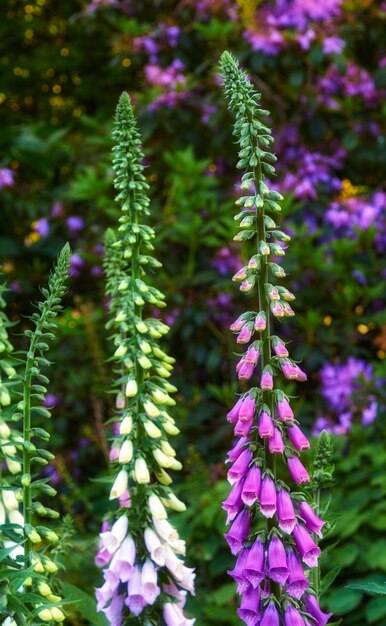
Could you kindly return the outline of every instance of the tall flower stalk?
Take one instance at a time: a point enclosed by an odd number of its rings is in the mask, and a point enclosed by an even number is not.
[[[19,625],[52,624],[64,622],[65,617],[62,608],[62,600],[58,593],[58,583],[51,577],[58,569],[53,556],[53,546],[59,538],[56,532],[44,523],[44,519],[57,520],[59,513],[43,504],[38,497],[54,496],[56,492],[46,478],[40,477],[39,471],[55,457],[43,445],[50,437],[48,432],[39,425],[41,418],[50,418],[50,411],[44,405],[49,381],[44,372],[50,364],[44,356],[49,347],[48,342],[54,339],[56,327],[55,318],[61,309],[61,300],[66,290],[70,255],[70,249],[67,244],[60,252],[56,266],[49,279],[48,288],[41,288],[44,299],[37,304],[37,311],[30,317],[35,329],[25,331],[29,345],[26,353],[18,353],[16,362],[17,372],[7,359],[1,363],[5,371],[10,377],[11,394],[7,414],[2,416],[0,422],[2,442],[1,455],[5,460],[9,473],[2,476],[2,496],[0,542],[5,549],[1,551],[1,576],[5,589],[5,596],[0,605],[0,615],[5,617],[4,623],[8,626]],[[15,433],[11,423],[22,420],[23,428],[22,434]],[[11,404],[12,396],[21,398],[17,405]],[[3,316],[1,320],[3,339],[5,325]],[[9,343],[5,348],[11,352],[11,347]]]
[[[96,592],[99,610],[103,611],[112,626],[127,624],[189,626],[195,621],[184,616],[183,609],[187,592],[193,592],[194,572],[184,564],[185,544],[169,521],[167,510],[182,511],[186,507],[174,494],[170,486],[172,480],[167,470],[180,470],[182,466],[167,438],[179,432],[167,410],[176,403],[170,395],[177,390],[169,381],[174,360],[159,347],[158,340],[168,332],[168,326],[151,315],[153,307],[165,307],[163,294],[148,282],[147,274],[161,265],[152,255],[154,230],[143,222],[143,217],[149,214],[148,185],[143,173],[141,142],[130,98],[123,92],[117,107],[113,131],[114,146],[113,151],[114,183],[118,193],[116,200],[122,210],[118,232],[108,231],[106,238],[105,266],[111,318],[107,326],[111,331],[115,349],[113,361],[116,365],[115,393],[117,414],[113,426],[114,435],[110,455],[115,478],[109,495],[114,506],[103,525],[96,562],[103,569],[104,583]]]
[[[249,626],[286,626],[325,625],[331,615],[322,613],[305,571],[317,567],[320,550],[315,539],[321,532],[324,522],[315,513],[303,494],[291,489],[290,482],[300,485],[309,483],[310,477],[300,458],[301,451],[309,448],[309,442],[301,430],[291,408],[289,398],[280,388],[280,377],[300,381],[306,380],[306,375],[291,357],[284,341],[278,336],[277,321],[295,315],[290,303],[295,296],[275,280],[286,276],[279,259],[285,254],[285,245],[291,238],[278,229],[273,216],[280,212],[281,195],[269,187],[267,177],[274,175],[276,158],[270,150],[274,139],[264,121],[269,112],[259,107],[260,96],[230,53],[224,51],[220,64],[229,108],[235,116],[234,134],[239,145],[238,169],[244,171],[241,181],[242,196],[235,202],[240,211],[235,218],[240,224],[240,231],[233,239],[237,241],[254,241],[254,251],[248,263],[233,276],[243,293],[257,292],[257,310],[244,312],[231,326],[240,347],[246,347],[236,367],[238,379],[248,386],[226,417],[234,426],[235,435],[239,440],[227,457],[231,465],[227,475],[232,488],[222,507],[227,511],[230,528],[225,536],[232,553],[238,556],[234,569],[229,573],[235,579],[241,598],[239,617]],[[261,521],[266,518],[266,529],[261,529]]]

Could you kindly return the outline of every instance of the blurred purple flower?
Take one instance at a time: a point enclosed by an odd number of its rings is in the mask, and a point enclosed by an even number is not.
[[[85,262],[83,258],[79,255],[75,253],[71,255],[70,264],[70,271],[69,269],[70,276],[76,277],[80,275],[81,271],[81,269],[85,266]]]
[[[60,217],[63,213],[63,205],[59,200],[52,205],[51,212],[52,217],[56,217],[54,218]]]
[[[95,265],[91,267],[91,275],[95,277],[99,277],[103,276],[104,272],[103,267],[98,265]]]
[[[340,38],[336,36],[326,37],[323,41],[323,51],[326,55],[331,54],[341,54],[345,46],[345,41]]]
[[[15,180],[15,175],[14,171],[8,168],[0,168],[0,189],[1,189],[7,186],[11,186],[14,184]]]
[[[50,227],[49,222],[47,218],[42,218],[38,220],[37,220],[32,223],[33,230],[37,233],[42,237],[46,237],[49,233]]]
[[[241,264],[240,257],[238,251],[229,247],[223,247],[218,250],[212,260],[211,265],[218,271],[220,275],[225,276],[238,270]]]
[[[53,394],[48,393],[44,402],[44,406],[47,407],[55,407],[58,402],[58,397]]]
[[[85,227],[85,224],[84,219],[79,216],[69,216],[66,220],[66,224],[72,234],[75,235]]]
[[[371,365],[360,359],[351,357],[344,363],[326,363],[320,371],[321,392],[327,403],[330,415],[323,417],[319,416],[314,425],[314,432],[317,433],[324,429],[339,435],[346,434],[350,431],[354,416],[359,414],[363,425],[369,425],[375,421],[378,408],[377,402],[373,396],[366,394],[366,385],[372,380],[373,370]]]

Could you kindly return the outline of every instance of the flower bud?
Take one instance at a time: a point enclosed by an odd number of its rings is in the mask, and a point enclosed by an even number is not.
[[[24,527],[24,533],[27,537],[32,543],[38,543],[42,541],[41,537],[37,531],[33,528],[31,524],[26,524]]]
[[[152,401],[148,400],[144,402],[144,409],[148,417],[154,418],[159,416],[160,415],[160,411]]]
[[[131,415],[125,415],[125,416],[121,422],[119,428],[120,435],[129,435],[132,431],[133,424],[133,420]]]
[[[173,492],[170,492],[167,498],[161,498],[162,503],[169,508],[173,510],[178,512],[182,512],[186,511],[186,507],[185,503],[178,499]]]
[[[45,622],[49,622],[52,618],[52,615],[50,610],[45,608],[38,612],[38,616],[41,620]]]
[[[122,469],[117,475],[111,490],[110,493],[110,500],[118,498],[126,491],[128,483],[128,475],[126,470]]]
[[[133,379],[129,379],[126,385],[126,388],[125,393],[127,397],[133,397],[137,394],[138,390],[137,382]]]
[[[114,354],[114,358],[121,358],[125,355],[127,351],[127,347],[125,345],[121,344],[122,345],[119,345]]]
[[[156,439],[161,437],[162,433],[160,429],[152,422],[150,420],[146,420],[143,424],[145,430],[147,434],[150,438]]]
[[[169,456],[164,453],[160,448],[157,448],[153,450],[153,455],[156,461],[161,468],[170,468],[172,463],[172,457]]]
[[[148,504],[153,518],[159,520],[166,520],[168,516],[166,511],[160,499],[157,495],[153,493],[150,496],[148,500]]]
[[[128,463],[132,460],[133,456],[133,445],[131,440],[125,440],[122,445],[119,454],[119,463],[124,464]]]
[[[142,457],[138,457],[135,462],[134,471],[134,478],[138,484],[148,484],[150,481],[150,476],[149,472],[148,467],[145,461]]]
[[[63,622],[65,618],[65,617],[62,611],[57,607],[53,607],[50,609],[53,620],[57,622]]]
[[[43,596],[46,596],[52,593],[52,591],[48,584],[44,582],[40,582],[38,585],[38,589],[39,593]]]

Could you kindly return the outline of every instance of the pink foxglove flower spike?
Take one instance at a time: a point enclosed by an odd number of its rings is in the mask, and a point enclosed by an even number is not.
[[[256,310],[242,314],[231,326],[231,331],[236,333],[239,346],[245,346],[245,354],[241,353],[236,375],[249,387],[228,414],[228,421],[235,423],[235,436],[243,436],[243,445],[237,444],[228,455],[229,462],[228,479],[233,486],[231,495],[224,503],[231,528],[225,536],[233,554],[239,555],[232,575],[242,596],[238,616],[249,626],[306,626],[308,612],[324,623],[331,616],[321,612],[304,570],[317,567],[320,550],[315,533],[320,534],[323,522],[304,499],[296,485],[291,494],[290,483],[308,484],[311,478],[299,457],[301,452],[309,447],[309,442],[299,427],[288,397],[280,388],[282,378],[299,381],[306,380],[306,375],[292,358],[289,349],[277,333],[282,319],[295,315],[290,305],[295,296],[276,281],[286,275],[276,258],[283,257],[289,237],[277,228],[273,216],[280,212],[281,194],[269,188],[265,177],[274,175],[276,158],[271,151],[273,139],[264,119],[270,113],[258,107],[260,96],[230,53],[224,52],[221,58],[220,68],[230,109],[235,115],[234,133],[239,145],[238,169],[243,170],[241,189],[244,194],[236,202],[239,212],[234,219],[240,221],[240,232],[233,238],[237,241],[254,241],[254,251],[250,262],[235,275],[235,282],[242,280],[240,291],[251,293],[256,285]],[[286,483],[278,479],[275,466],[283,462]],[[266,518],[266,530],[257,530],[254,520]],[[242,429],[239,425],[246,418],[248,429]],[[250,556],[255,550],[257,559],[252,563]],[[251,478],[257,481],[254,490]]]

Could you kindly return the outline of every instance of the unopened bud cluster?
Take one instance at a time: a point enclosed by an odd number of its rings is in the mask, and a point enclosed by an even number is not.
[[[56,491],[40,475],[41,469],[55,458],[41,443],[49,441],[49,433],[35,424],[36,418],[50,418],[50,411],[44,406],[48,380],[45,373],[49,364],[44,355],[47,351],[56,329],[55,319],[61,308],[61,300],[66,290],[70,253],[70,249],[67,244],[60,253],[54,271],[50,277],[48,287],[41,290],[44,297],[31,317],[34,328],[24,332],[30,342],[24,357],[24,365],[20,374],[17,370],[22,359],[11,360],[12,346],[6,340],[6,323],[4,313],[0,320],[0,348],[6,352],[5,358],[0,361],[1,369],[10,377],[6,387],[1,380],[0,447],[1,457],[9,473],[2,476],[0,507],[0,541],[0,545],[9,550],[8,559],[2,560],[1,575],[7,591],[0,607],[0,616],[8,626],[27,622],[32,625],[45,623],[53,625],[64,622],[65,617],[62,607],[62,598],[58,594],[52,576],[59,570],[52,557],[52,546],[60,540],[57,532],[44,520],[56,520],[59,516],[58,512],[42,503],[40,498],[55,495]],[[14,423],[20,421],[24,425],[22,434],[14,430]],[[18,366],[15,372],[14,363]]]

